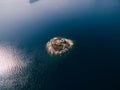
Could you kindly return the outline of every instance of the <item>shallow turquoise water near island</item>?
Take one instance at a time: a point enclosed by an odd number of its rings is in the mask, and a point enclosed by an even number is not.
[[[0,22],[0,90],[86,90],[90,89],[95,90],[109,90],[107,89],[114,90],[119,89],[120,63],[120,40],[120,4],[119,0],[103,0],[99,1],[95,0],[76,0],[72,1],[64,0],[51,0],[39,1],[29,5],[29,2],[21,0],[21,1],[12,0],[7,1],[3,0],[5,1],[0,1],[0,7],[1,5],[0,13],[1,11],[0,17],[1,21]],[[64,37],[74,40],[75,44],[74,49],[68,54],[62,57],[53,57],[49,56],[47,52],[45,47],[47,42],[52,38],[57,36]]]

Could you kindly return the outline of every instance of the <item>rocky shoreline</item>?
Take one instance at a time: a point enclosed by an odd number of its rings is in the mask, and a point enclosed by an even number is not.
[[[69,51],[70,47],[71,49],[73,45],[73,41],[69,39],[60,37],[55,37],[52,39],[48,42],[47,42],[46,46],[48,53],[50,53],[52,55],[60,55],[68,51]]]

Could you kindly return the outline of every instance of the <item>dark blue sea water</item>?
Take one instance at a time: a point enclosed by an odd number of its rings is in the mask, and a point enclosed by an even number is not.
[[[120,1],[118,0],[74,0],[41,0],[31,4],[29,1],[21,0],[22,1],[12,0],[5,0],[0,2],[0,20],[1,18],[0,25],[0,90],[119,90],[120,82]],[[74,47],[72,51],[68,54],[62,57],[52,57],[47,53],[46,48],[46,43],[52,38],[57,36],[65,37],[74,41]]]

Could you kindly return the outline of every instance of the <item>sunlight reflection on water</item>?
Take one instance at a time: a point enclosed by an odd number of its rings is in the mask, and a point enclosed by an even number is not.
[[[23,55],[20,50],[19,50],[15,47],[8,44],[0,44],[0,87],[2,90],[6,90],[15,88],[16,85],[20,86],[18,87],[23,87],[25,84],[27,80],[28,76],[24,75],[24,72],[26,71],[24,71],[27,67],[28,66],[28,62],[24,59],[27,59],[24,57],[24,53]]]

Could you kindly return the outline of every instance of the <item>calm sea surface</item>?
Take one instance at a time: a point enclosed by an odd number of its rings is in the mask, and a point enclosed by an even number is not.
[[[120,82],[120,1],[118,0],[74,0],[42,0],[31,3],[27,0],[1,0],[0,3],[0,90],[119,90]],[[65,56],[57,57],[52,57],[47,53],[46,48],[46,43],[52,38],[57,36],[65,37],[74,41],[74,46],[73,50]]]

